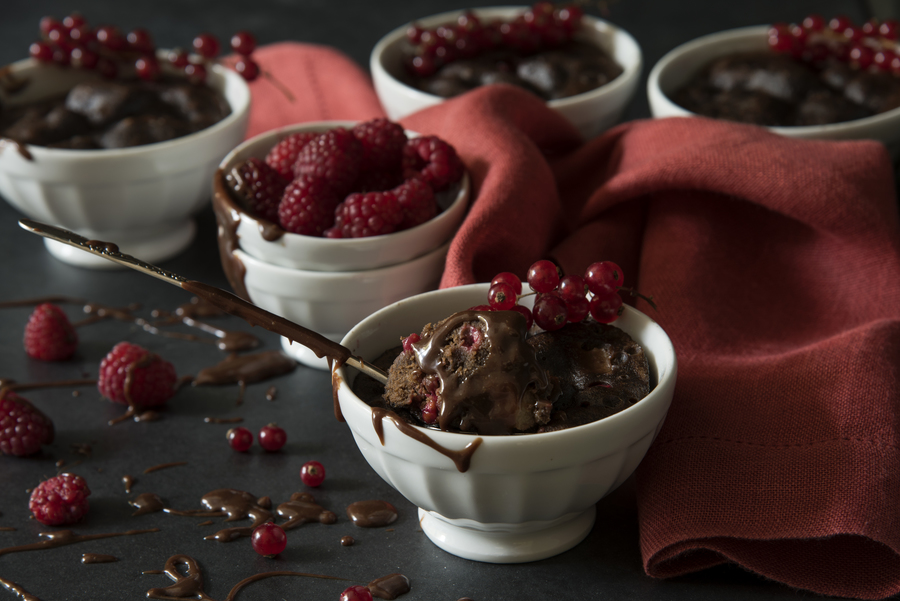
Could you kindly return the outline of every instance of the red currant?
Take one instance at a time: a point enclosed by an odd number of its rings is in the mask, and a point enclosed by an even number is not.
[[[495,310],[509,310],[516,304],[517,296],[512,287],[505,283],[501,282],[491,286],[488,293],[488,300],[491,307]]]
[[[254,550],[260,555],[271,558],[279,554],[286,548],[287,540],[285,530],[280,526],[271,522],[267,522],[256,527],[251,534],[251,544]]]
[[[803,27],[810,31],[818,32],[823,30],[825,26],[825,20],[821,15],[817,14],[809,14],[802,22]]]
[[[878,34],[879,22],[875,19],[870,19],[862,25],[862,32],[867,36],[873,36]]]
[[[869,47],[862,44],[855,44],[850,48],[849,58],[853,63],[857,64],[860,69],[865,70],[874,62],[874,51]]]
[[[597,294],[597,290],[605,285],[613,288],[622,286],[624,282],[624,277],[621,268],[616,264],[610,261],[605,261],[591,264],[587,269],[584,277],[589,289],[592,293]]]
[[[535,302],[533,312],[534,322],[541,328],[547,331],[552,331],[562,328],[567,322],[567,309],[566,304],[559,296],[548,294],[542,294]]]
[[[29,52],[30,56],[41,62],[48,63],[53,61],[54,57],[54,50],[52,46],[46,42],[39,41],[31,44],[29,48]]]
[[[321,485],[325,478],[325,470],[323,465],[317,461],[309,461],[302,466],[300,472],[300,476],[303,483],[311,487],[317,487]]]
[[[843,33],[846,28],[852,26],[852,22],[847,16],[843,15],[838,15],[829,20],[829,28],[838,33]]]
[[[888,71],[892,70],[892,63],[898,56],[890,50],[884,49],[874,53],[873,63],[881,70]]]
[[[190,63],[184,67],[184,73],[190,82],[196,84],[202,84],[206,79],[207,75],[207,71],[204,65],[200,64]]]
[[[232,36],[230,42],[231,48],[237,53],[244,56],[250,56],[256,48],[257,44],[255,37],[250,33],[246,31],[239,31]]]
[[[40,32],[44,37],[48,37],[51,30],[62,25],[61,23],[54,18],[49,16],[45,16],[39,20],[39,28]]]
[[[577,275],[567,275],[560,280],[559,287],[560,296],[568,303],[572,298],[584,298],[588,290],[584,278]]]
[[[426,31],[422,27],[415,23],[411,23],[406,30],[406,37],[408,41],[412,44],[419,44],[421,41],[423,32]]]
[[[340,601],[373,601],[373,596],[370,590],[365,586],[355,585],[350,587],[349,587],[342,592],[340,596]]]
[[[96,31],[96,37],[98,42],[106,48],[112,51],[117,52],[125,49],[127,45],[127,41],[118,28],[114,26],[101,26]]]
[[[549,292],[555,289],[559,283],[560,277],[559,272],[555,264],[548,260],[541,260],[534,263],[529,269],[527,275],[527,280],[533,291],[540,292]]]
[[[217,56],[220,51],[220,44],[217,38],[211,34],[207,33],[203,33],[194,38],[193,42],[193,46],[197,53],[204,57],[204,58],[211,59]]]
[[[160,66],[155,56],[147,55],[137,59],[135,63],[135,68],[139,77],[145,80],[154,80],[158,78],[161,72]]]
[[[69,36],[73,42],[84,45],[91,43],[96,39],[96,34],[91,28],[86,25],[80,25],[80,26],[69,29]]]
[[[404,352],[408,352],[412,350],[414,344],[420,341],[420,335],[416,333],[413,333],[402,340],[402,345]]]
[[[583,321],[588,315],[590,306],[588,299],[584,296],[579,296],[565,299],[565,302],[567,310],[567,321],[573,323]]]
[[[71,61],[74,66],[88,70],[92,70],[97,66],[99,59],[99,55],[91,50],[81,47],[74,47],[71,52]]]
[[[504,283],[512,287],[515,294],[518,295],[522,293],[522,283],[519,277],[510,272],[501,272],[494,277],[491,282],[491,286],[500,283]]]
[[[71,29],[83,26],[86,24],[85,20],[80,14],[76,13],[72,13],[63,19],[63,24],[67,29]]]
[[[235,428],[229,429],[226,435],[228,442],[232,449],[239,452],[247,452],[253,443],[253,435],[251,431],[244,427],[237,427]]]
[[[483,305],[478,305],[470,307],[468,310],[470,311],[489,312],[495,310],[489,305],[481,304]]]
[[[186,51],[179,49],[175,49],[168,52],[167,59],[172,66],[182,69],[189,63],[189,57]]]
[[[531,328],[534,322],[533,314],[532,314],[531,310],[524,306],[520,305],[516,305],[511,308],[511,310],[521,313],[526,319],[526,328],[527,330]]]
[[[257,63],[251,59],[246,57],[241,57],[235,62],[234,69],[239,74],[248,82],[253,81],[259,77],[260,69]]]
[[[896,41],[898,38],[898,32],[900,32],[900,22],[894,19],[887,19],[881,23],[879,27],[879,34],[889,40]]]
[[[592,291],[594,295],[590,302],[590,315],[597,321],[603,323],[610,323],[617,318],[623,303],[621,298],[616,290],[611,286],[600,286],[597,291]]]
[[[286,444],[286,431],[272,422],[262,428],[258,434],[258,440],[263,449],[270,452],[274,452],[279,450]]]
[[[149,54],[153,53],[155,49],[151,34],[146,29],[140,28],[136,28],[128,33],[126,37],[129,46],[133,51]]]

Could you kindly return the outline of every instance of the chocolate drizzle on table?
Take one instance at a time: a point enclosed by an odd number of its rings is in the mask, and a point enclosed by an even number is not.
[[[132,530],[122,532],[89,534],[79,535],[68,529],[41,533],[40,536],[44,539],[39,542],[16,546],[0,548],[0,556],[13,553],[42,550],[88,541],[116,537],[138,535],[147,533],[158,532],[159,528],[150,528],[152,529]]]
[[[357,501],[348,506],[346,511],[347,515],[356,526],[364,528],[375,528],[387,526],[397,520],[398,513],[395,507],[391,504],[382,500],[368,500],[364,501]]]

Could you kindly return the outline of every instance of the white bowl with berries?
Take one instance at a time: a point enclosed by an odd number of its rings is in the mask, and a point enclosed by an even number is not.
[[[900,89],[900,59],[885,46],[886,52],[877,49],[883,39],[878,33],[870,35],[843,19],[827,22],[819,16],[811,15],[800,24],[744,27],[704,36],[681,45],[666,54],[653,67],[648,77],[647,92],[653,117],[694,117],[699,115],[673,100],[681,89],[716,60],[745,53],[781,52],[788,55],[792,53],[817,69],[826,69],[846,81],[860,75],[864,78],[889,77],[893,69],[896,86]],[[769,130],[784,136],[805,139],[829,139],[833,140],[872,139],[884,143],[895,157],[900,153],[900,107],[873,114],[840,122],[800,125],[765,125]],[[859,81],[856,90],[844,91],[843,95],[858,104],[866,104],[862,97],[868,81]],[[854,42],[842,33],[842,29],[864,36],[864,40],[872,40],[872,47],[866,41]],[[863,70],[859,60],[853,58],[863,46],[870,50],[863,50]]]
[[[580,9],[573,6],[556,9],[549,21],[548,35],[572,36],[575,40],[599,47],[620,66],[622,72],[609,81],[599,80],[600,86],[576,94],[547,100],[547,105],[570,121],[586,140],[595,137],[618,122],[638,86],[643,61],[641,48],[629,33],[609,22],[592,16],[582,15]],[[376,92],[389,117],[397,119],[444,101],[446,96],[425,91],[412,84],[412,76],[418,72],[432,74],[433,68],[429,63],[423,70],[406,64],[412,36],[419,45],[423,30],[437,40],[443,31],[454,30],[447,38],[455,44],[465,30],[491,23],[510,22],[541,6],[552,6],[544,2],[531,7],[489,7],[443,13],[420,19],[391,31],[376,44],[370,56],[370,67]],[[532,79],[541,92],[553,93],[551,84],[543,85],[543,80],[554,78],[546,75],[547,70],[536,71]],[[583,77],[587,69],[576,69],[572,77]],[[490,81],[506,81],[505,77],[490,76]]]
[[[89,28],[79,15],[71,15],[62,23],[46,17],[41,24],[42,40],[31,45],[31,58],[11,64],[0,83],[0,102],[9,116],[18,108],[69,93],[40,122],[30,121],[28,110],[1,133],[0,148],[0,195],[29,218],[65,227],[91,239],[113,241],[125,252],[158,263],[186,249],[196,233],[192,215],[209,202],[208,182],[225,153],[244,138],[249,116],[250,90],[243,76],[199,55],[156,50],[146,30],[136,30],[126,35],[113,27]],[[57,258],[77,266],[104,269],[116,265],[54,241],[45,240],[46,247]],[[151,98],[152,88],[165,79],[165,91]],[[211,36],[197,36],[209,44]]]
[[[661,327],[643,312],[610,300],[616,293],[605,288],[586,303],[599,322],[611,322],[640,344],[649,364],[649,393],[625,409],[597,421],[554,431],[505,435],[482,435],[427,428],[364,402],[352,389],[357,373],[346,367],[335,367],[333,378],[340,409],[364,458],[381,477],[417,506],[423,531],[439,548],[464,558],[495,563],[520,563],[554,556],[580,543],[593,527],[596,503],[627,479],[637,467],[662,426],[674,393],[677,365],[673,344]],[[428,323],[436,323],[454,313],[485,304],[492,284],[476,284],[424,293],[388,306],[360,322],[341,342],[368,363]],[[548,305],[543,318],[534,317],[549,326],[561,314]],[[518,298],[524,308],[533,307],[534,296]],[[583,317],[583,307],[573,302],[569,308]]]
[[[237,247],[258,260],[283,267],[314,271],[357,271],[380,268],[413,260],[440,247],[454,235],[467,211],[470,191],[469,176],[463,171],[460,179],[434,192],[433,216],[423,221],[385,234],[342,238],[326,237],[321,234],[334,223],[303,229],[302,224],[281,225],[277,210],[290,179],[294,179],[293,166],[301,144],[320,134],[338,128],[352,131],[361,123],[350,121],[326,121],[292,125],[260,134],[240,144],[223,159],[213,182],[213,204],[220,226],[220,239],[228,237],[228,245]],[[276,197],[270,205],[272,211],[266,219],[259,208],[253,211],[252,200],[235,194],[233,182],[243,177],[245,184],[256,186],[255,195],[265,194],[267,189],[274,187]],[[405,132],[396,124],[385,124],[392,134],[412,139],[421,137],[413,132]],[[262,164],[279,166],[281,178]],[[403,183],[396,179],[385,185]]]

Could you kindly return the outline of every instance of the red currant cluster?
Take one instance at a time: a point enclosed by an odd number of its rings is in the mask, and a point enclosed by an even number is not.
[[[201,83],[206,80],[208,68],[219,54],[221,47],[219,40],[209,33],[199,34],[193,41],[194,55],[182,49],[171,50],[161,62],[151,35],[146,29],[136,28],[125,34],[115,26],[90,27],[80,14],[71,14],[60,21],[48,16],[40,20],[41,39],[31,44],[29,50],[30,56],[42,62],[96,71],[106,78],[129,77],[135,74],[142,79],[151,80],[158,79],[167,64],[167,72],[180,73],[193,83]],[[253,35],[244,30],[233,35],[230,42],[232,50],[239,55],[232,68],[249,82],[260,76],[260,68],[250,57],[257,45]]]
[[[900,33],[900,22],[891,18],[880,22],[872,18],[862,25],[856,25],[847,16],[836,16],[827,22],[820,14],[810,14],[799,24],[775,23],[768,29],[768,45],[775,51],[791,54],[797,58],[810,62],[821,62],[831,58],[846,62],[857,68],[864,70],[871,68],[900,76],[900,58],[898,44]]]
[[[448,23],[432,29],[423,28],[414,22],[407,30],[407,39],[413,48],[407,62],[408,69],[417,76],[425,77],[434,73],[438,68],[457,59],[472,58],[485,52],[503,48],[527,54],[558,47],[571,39],[579,26],[584,12],[576,6],[557,7],[551,2],[542,1],[536,3],[511,21],[495,20],[482,23],[474,13],[468,11],[459,16],[456,23]]]
[[[537,297],[532,310],[518,303],[522,296],[522,283],[519,277],[509,272],[503,272],[493,278],[488,294],[488,305],[481,305],[471,308],[475,310],[514,310],[524,315],[530,328],[533,323],[548,331],[556,330],[571,322],[582,322],[589,314],[598,322],[611,323],[620,315],[623,302],[619,293],[624,281],[623,273],[620,267],[611,261],[598,262],[590,265],[583,276],[575,275],[562,275],[556,265],[547,259],[536,262],[529,268],[526,280]]]

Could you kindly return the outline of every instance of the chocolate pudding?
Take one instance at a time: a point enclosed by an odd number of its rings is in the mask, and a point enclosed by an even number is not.
[[[152,82],[140,80],[113,81],[97,80],[78,84],[65,95],[19,106],[5,106],[0,114],[0,135],[21,144],[68,149],[106,149],[132,147],[165,141],[185,136],[211,126],[230,114],[230,107],[221,93],[205,85],[195,85],[179,79],[166,79]]]
[[[696,114],[716,118],[765,126],[809,126],[844,122],[871,116],[900,106],[900,79],[889,73],[855,69],[845,62],[833,59],[818,63],[799,61],[788,55],[766,51],[733,54],[717,59],[700,71],[670,97],[675,103]]]

